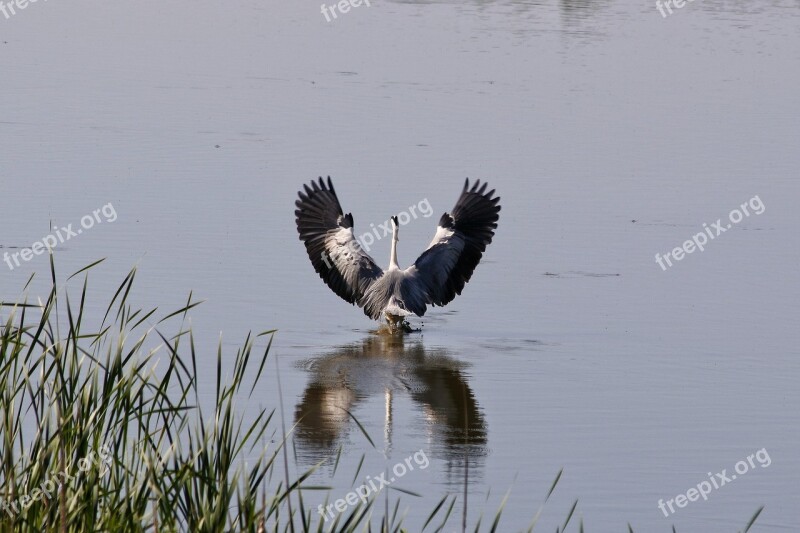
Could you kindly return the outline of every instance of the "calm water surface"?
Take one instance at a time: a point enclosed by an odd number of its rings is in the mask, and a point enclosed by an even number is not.
[[[167,311],[181,307],[190,291],[207,302],[191,314],[206,366],[201,378],[210,389],[219,334],[230,357],[249,330],[279,329],[273,353],[279,356],[288,423],[296,422],[297,473],[326,459],[312,483],[332,485],[331,499],[345,497],[362,456],[361,483],[422,449],[431,463],[396,480],[397,487],[425,495],[421,500],[394,490],[411,531],[418,529],[441,496],[463,491],[465,457],[469,463],[470,523],[493,515],[508,490],[501,530],[525,529],[562,466],[563,476],[538,525],[549,532],[562,523],[574,501],[588,531],[669,531],[726,532],[740,530],[759,506],[766,506],[753,531],[796,531],[800,524],[800,352],[798,348],[800,151],[800,3],[695,0],[664,19],[651,1],[373,1],[326,23],[318,2],[73,2],[34,3],[0,23],[0,199],[3,211],[0,252],[15,252],[48,234],[50,221],[62,227],[111,202],[117,215],[56,248],[56,263],[63,277],[98,258],[108,258],[92,275],[95,321],[129,268],[139,265],[135,301]],[[374,323],[330,292],[313,272],[294,228],[293,201],[300,184],[320,175],[332,175],[345,211],[352,211],[361,232],[426,199],[435,214],[415,218],[400,231],[399,262],[408,266],[429,242],[440,214],[453,206],[465,176],[487,179],[503,198],[498,234],[461,298],[416,322],[423,332],[398,339],[376,336]],[[666,518],[657,506],[764,448],[772,460]],[[757,195],[764,207],[665,271],[653,261]],[[48,259],[37,256],[13,270],[0,263],[0,299],[16,300],[31,273],[38,273],[28,295],[45,295]],[[277,385],[269,375],[251,407],[277,405]],[[381,239],[370,250],[380,265],[388,265],[390,239]],[[355,415],[375,444],[370,443],[345,409]],[[309,493],[309,504],[323,503],[322,493]]]

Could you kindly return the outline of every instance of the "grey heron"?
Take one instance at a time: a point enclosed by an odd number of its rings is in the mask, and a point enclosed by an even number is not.
[[[451,213],[444,213],[439,221],[435,236],[428,247],[410,267],[401,270],[397,262],[398,223],[397,216],[391,218],[392,238],[388,270],[382,270],[360,245],[355,235],[352,213],[344,214],[329,175],[327,182],[321,177],[299,191],[295,214],[299,237],[304,243],[313,267],[325,283],[339,296],[351,304],[360,306],[366,315],[375,321],[385,317],[392,330],[406,326],[405,318],[412,314],[422,317],[429,306],[444,306],[461,293],[494,235],[501,207],[493,189],[486,193],[487,186],[478,180],[471,186],[468,178]]]

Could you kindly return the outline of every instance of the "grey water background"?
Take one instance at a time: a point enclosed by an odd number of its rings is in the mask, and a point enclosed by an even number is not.
[[[421,500],[395,491],[412,532],[418,529],[442,494],[462,492],[464,455],[470,460],[470,524],[483,512],[487,525],[510,488],[500,529],[511,532],[526,528],[560,468],[565,472],[540,521],[542,531],[559,526],[576,498],[588,531],[670,531],[737,531],[761,504],[766,506],[754,531],[795,531],[800,523],[800,370],[797,327],[800,134],[800,3],[694,0],[664,19],[651,1],[373,1],[326,23],[317,2],[52,2],[33,3],[0,23],[0,254],[17,251],[50,233],[49,222],[64,226],[111,202],[117,215],[55,249],[61,278],[96,259],[108,259],[91,273],[91,319],[99,323],[106,302],[131,266],[139,265],[134,301],[167,312],[183,305],[190,291],[207,302],[190,313],[205,367],[198,379],[211,390],[219,335],[230,358],[249,330],[279,329],[272,352],[280,358],[287,423],[296,422],[297,473],[326,458],[313,483],[333,485],[331,500],[346,496],[362,454],[365,458],[357,484],[423,449],[431,465],[402,476],[396,486],[425,495]],[[374,324],[327,289],[313,272],[294,228],[293,199],[303,182],[328,173],[360,232],[427,198],[435,215],[415,219],[401,229],[398,259],[407,266],[429,242],[440,213],[451,208],[466,176],[487,179],[503,198],[498,234],[461,297],[424,317],[423,332],[399,341],[373,335]],[[653,261],[757,194],[766,207],[665,271]],[[665,518],[657,506],[763,448],[773,460]],[[33,272],[28,298],[45,297],[49,265],[42,255],[13,270],[0,263],[0,300],[16,300]],[[249,406],[277,406],[276,381],[269,375]],[[370,250],[380,265],[387,265],[390,239],[381,239]],[[376,442],[373,448],[341,408],[350,409]],[[341,446],[342,458],[335,477],[330,463]],[[324,494],[307,492],[307,503],[323,503]]]

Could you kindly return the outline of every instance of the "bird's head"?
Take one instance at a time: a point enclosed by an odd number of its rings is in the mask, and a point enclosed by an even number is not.
[[[393,233],[393,239],[398,240],[399,240],[398,233],[399,226],[398,217],[396,216],[392,216],[390,220],[391,220],[391,222]]]

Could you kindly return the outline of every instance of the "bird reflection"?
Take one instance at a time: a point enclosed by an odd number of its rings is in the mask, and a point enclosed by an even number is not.
[[[471,464],[486,455],[487,433],[484,417],[462,373],[463,364],[448,355],[444,349],[426,349],[421,340],[395,335],[371,335],[362,341],[342,346],[309,362],[312,378],[295,410],[295,441],[300,455],[314,462],[333,456],[356,424],[347,411],[356,415],[376,442],[374,431],[354,409],[361,404],[366,407],[377,402],[383,402],[383,448],[387,453],[391,451],[394,430],[394,402],[406,394],[419,407],[427,442],[425,446],[432,454],[448,461],[448,467],[456,467],[468,456]]]

